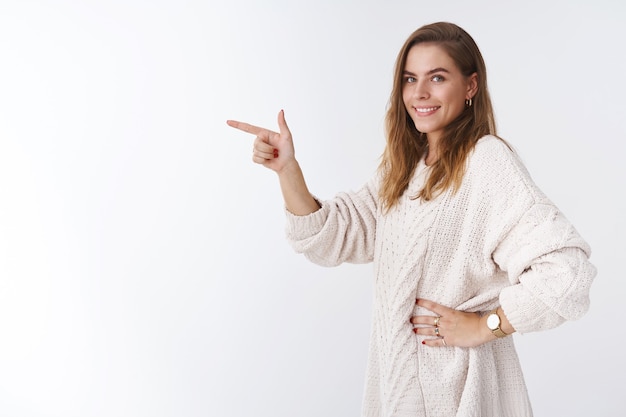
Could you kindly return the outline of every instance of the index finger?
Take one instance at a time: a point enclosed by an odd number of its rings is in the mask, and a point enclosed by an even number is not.
[[[227,124],[232,127],[243,131],[249,133],[259,136],[263,134],[267,134],[274,133],[264,128],[263,128],[246,123],[233,120],[227,120]]]
[[[424,308],[441,316],[442,316],[451,309],[435,302],[429,300],[423,299],[419,298],[421,299],[416,300],[416,304]]]

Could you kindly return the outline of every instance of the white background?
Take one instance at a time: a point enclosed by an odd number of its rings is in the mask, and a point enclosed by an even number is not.
[[[56,1],[0,0],[0,416],[234,416],[358,416],[360,411],[370,322],[372,265],[317,267],[293,252],[285,241],[283,207],[275,174],[251,162],[252,137],[225,126],[225,119],[239,119],[275,129],[277,112],[284,108],[311,191],[322,198],[359,187],[374,173],[384,146],[383,122],[396,54],[409,33],[423,24],[444,19],[461,25],[475,38],[486,60],[500,134],[517,148],[535,179],[591,244],[598,275],[591,292],[592,306],[585,318],[548,332],[515,336],[536,416],[625,416],[624,293],[626,64],[624,58],[626,7],[618,0],[510,2],[492,1],[341,1],[60,0]]]

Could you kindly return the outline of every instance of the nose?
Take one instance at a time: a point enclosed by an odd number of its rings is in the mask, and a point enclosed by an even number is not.
[[[413,88],[413,94],[414,98],[422,100],[422,99],[426,99],[430,96],[428,88],[427,81],[422,79],[423,80],[418,80],[414,83]]]

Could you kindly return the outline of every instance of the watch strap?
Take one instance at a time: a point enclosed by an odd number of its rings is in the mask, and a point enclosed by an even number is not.
[[[490,329],[495,336],[499,338],[505,337],[509,335],[510,334],[505,333],[501,328],[502,320],[499,314],[498,313],[498,309],[500,308],[497,308],[491,312],[490,315],[493,314],[497,315],[499,319],[499,323],[497,328],[493,329]]]
[[[508,336],[508,334],[502,331],[500,327],[497,328],[491,331],[496,337],[500,338]]]

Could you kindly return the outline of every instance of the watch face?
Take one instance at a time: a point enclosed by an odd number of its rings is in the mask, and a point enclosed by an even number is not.
[[[487,326],[492,330],[494,330],[498,328],[500,324],[500,319],[498,315],[494,313],[488,316],[487,321]]]

